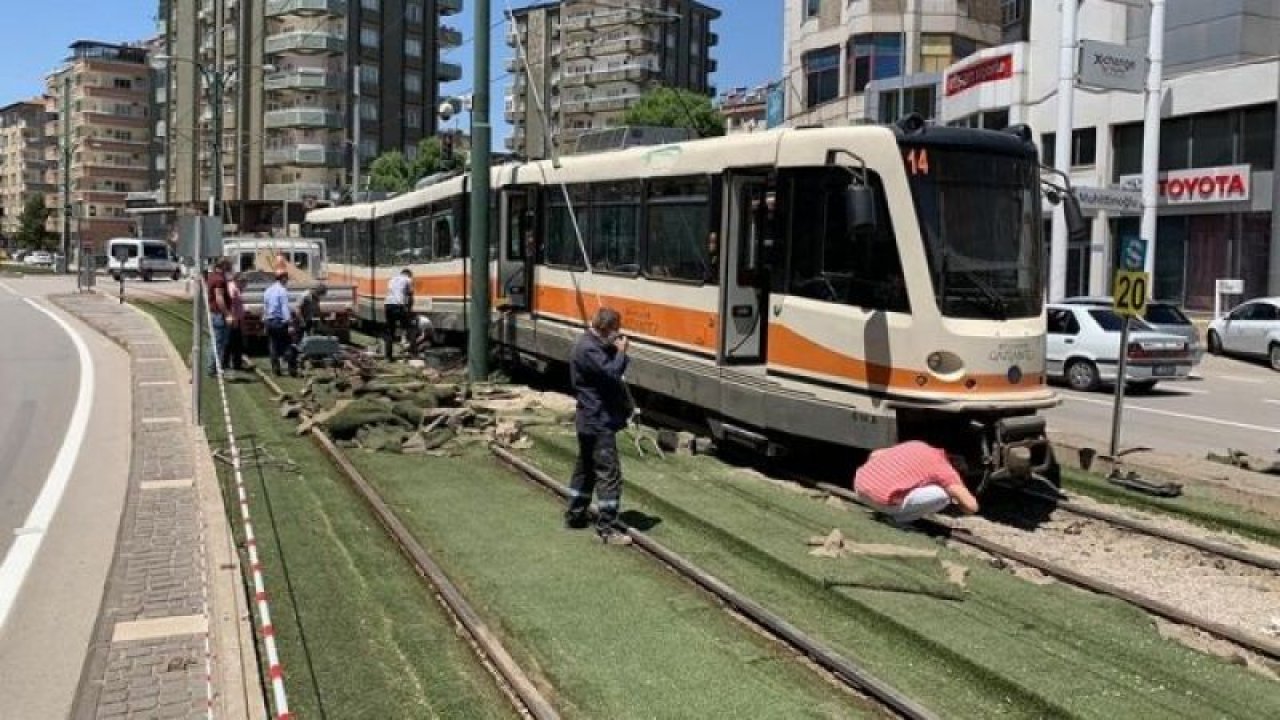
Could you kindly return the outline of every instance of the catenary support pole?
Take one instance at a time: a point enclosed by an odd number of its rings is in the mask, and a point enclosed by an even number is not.
[[[72,212],[71,187],[71,162],[72,158],[70,124],[70,99],[72,87],[72,72],[69,67],[63,74],[62,93],[60,113],[61,133],[61,226],[60,244],[62,260],[54,265],[58,272],[64,272],[70,257],[70,227]],[[82,257],[81,264],[85,263]]]
[[[1077,0],[1061,0],[1061,32],[1057,102],[1058,114],[1054,150],[1054,169],[1069,175],[1071,167],[1074,87],[1076,64],[1076,38],[1078,14]],[[1061,202],[1053,211],[1050,257],[1049,296],[1050,301],[1059,301],[1066,296],[1066,276],[1068,249],[1067,227],[1064,206]]]
[[[489,114],[490,104],[490,0],[476,0],[474,15],[474,88],[472,106],[470,228],[469,238],[470,258],[470,304],[468,316],[468,375],[472,382],[483,382],[488,376],[490,308],[489,297],[490,155],[491,130]]]
[[[1149,296],[1153,292],[1156,282],[1154,274],[1157,243],[1158,165],[1159,161],[1165,12],[1165,0],[1151,0],[1151,16],[1149,33],[1148,72],[1146,87],[1146,103],[1143,132],[1142,179],[1142,214],[1140,224],[1140,237],[1145,241],[1146,249],[1144,269],[1152,274],[1148,289]]]
[[[360,156],[361,128],[361,114],[360,79],[361,67],[359,63],[355,63],[352,68],[352,91],[351,95],[352,103],[351,107],[352,121],[352,137],[351,142],[352,154],[351,200],[353,204],[359,201],[358,196],[360,188],[361,162]]]

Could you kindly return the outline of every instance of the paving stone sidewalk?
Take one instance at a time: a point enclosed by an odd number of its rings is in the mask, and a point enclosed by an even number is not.
[[[261,687],[243,600],[235,554],[231,548],[214,473],[202,435],[191,419],[187,373],[157,325],[141,312],[103,296],[92,293],[52,297],[52,301],[131,353],[132,373],[133,439],[129,485],[113,563],[72,715],[73,719],[261,717]]]

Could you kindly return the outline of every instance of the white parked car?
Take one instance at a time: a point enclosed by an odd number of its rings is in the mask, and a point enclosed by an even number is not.
[[[51,266],[54,262],[54,255],[48,251],[38,250],[28,254],[23,257],[23,263],[27,265],[38,266],[36,265]]]
[[[1051,304],[1047,308],[1048,330],[1046,344],[1047,373],[1050,378],[1065,381],[1073,390],[1088,391],[1117,381],[1123,319],[1109,308],[1086,305]],[[1190,374],[1193,363],[1193,353],[1185,337],[1156,331],[1143,320],[1134,318],[1131,322],[1127,353],[1126,377],[1127,387],[1141,391],[1151,390],[1160,380],[1184,379]]]
[[[1227,314],[1214,320],[1209,326],[1207,337],[1209,351],[1214,354],[1232,354],[1266,358],[1271,368],[1280,372],[1280,296],[1252,300],[1239,305]]]

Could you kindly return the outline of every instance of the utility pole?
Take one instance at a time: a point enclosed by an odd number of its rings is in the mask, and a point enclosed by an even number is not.
[[[1143,132],[1142,179],[1142,213],[1140,223],[1140,237],[1145,241],[1146,249],[1144,269],[1147,273],[1154,273],[1155,268],[1158,192],[1158,169],[1160,145],[1164,31],[1165,17],[1165,0],[1151,0],[1151,15],[1149,31],[1149,63],[1146,87],[1146,103]],[[1148,285],[1148,293],[1154,292],[1155,281]]]
[[[358,194],[360,186],[361,162],[360,156],[361,128],[361,110],[360,79],[361,65],[357,63],[352,66],[352,138],[351,142],[352,152],[352,179],[351,200],[353,204],[358,202]]]
[[[1078,6],[1076,0],[1061,0],[1061,30],[1059,76],[1057,99],[1058,114],[1055,141],[1055,157],[1054,168],[1066,177],[1070,176],[1073,121],[1073,99],[1076,67]],[[1067,226],[1065,215],[1065,203],[1059,203],[1053,212],[1050,252],[1049,300],[1055,302],[1063,299],[1066,294],[1066,276],[1068,249]]]
[[[72,86],[72,70],[67,68],[62,79],[62,93],[60,113],[61,130],[61,222],[60,244],[62,259],[55,269],[65,273],[70,256],[70,246],[72,206],[71,201],[71,180],[70,167],[72,155],[71,148],[70,119],[70,98]],[[85,263],[82,257],[80,263]]]
[[[468,372],[471,383],[482,382],[488,378],[490,307],[489,299],[490,155],[491,132],[490,117],[490,35],[491,13],[489,0],[476,0],[474,15],[474,91],[472,105],[470,228],[470,305],[468,317]]]

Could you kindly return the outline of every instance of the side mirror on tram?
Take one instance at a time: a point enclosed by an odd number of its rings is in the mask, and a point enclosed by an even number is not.
[[[874,230],[877,224],[875,195],[871,187],[864,184],[851,184],[844,193],[845,212],[848,220],[850,233]]]
[[[1062,194],[1063,207],[1069,238],[1075,241],[1084,241],[1088,239],[1089,227],[1080,205],[1079,200],[1074,192],[1069,191]]]

